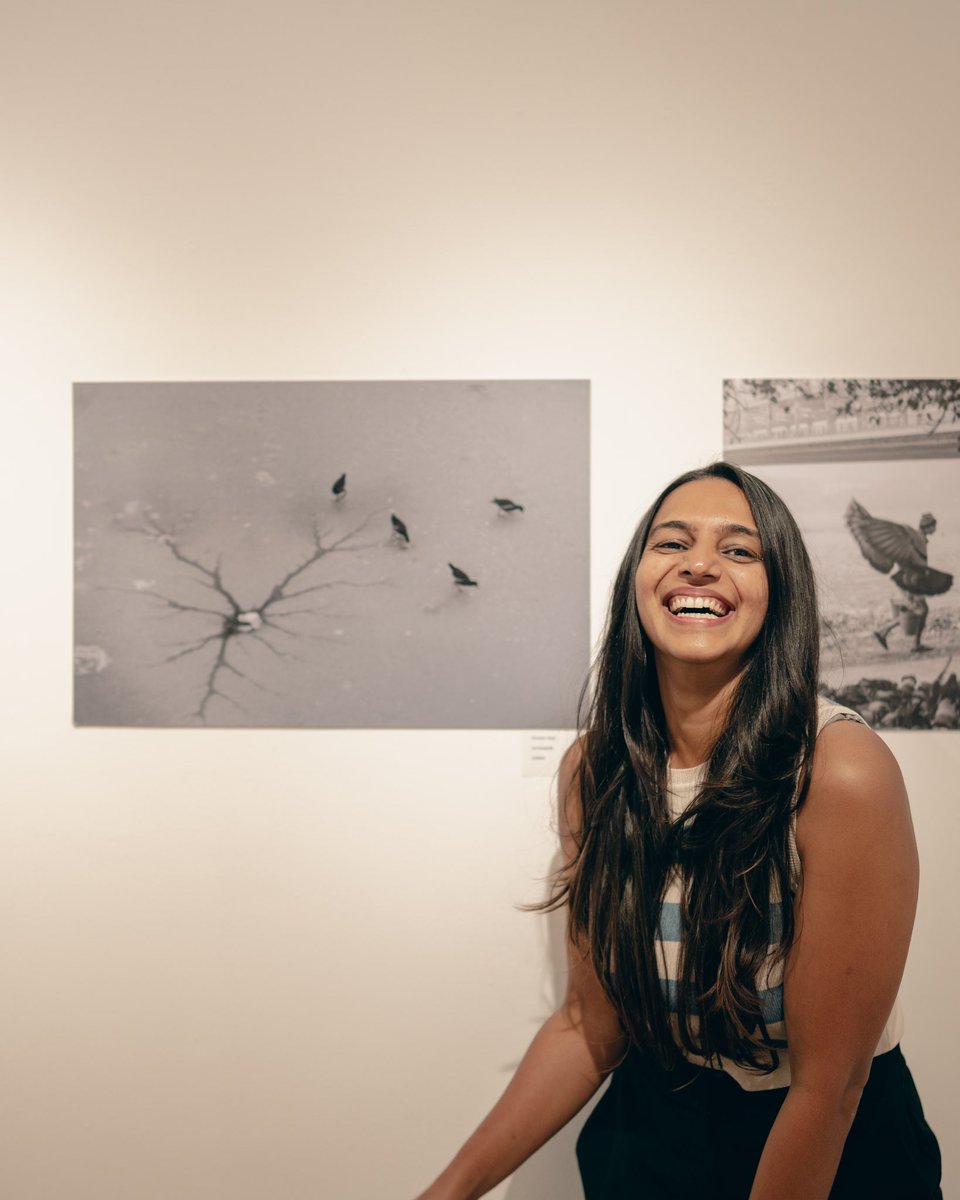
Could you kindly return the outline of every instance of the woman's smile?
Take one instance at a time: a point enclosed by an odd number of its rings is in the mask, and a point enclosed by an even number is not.
[[[672,616],[681,621],[692,620],[700,621],[705,619],[711,622],[726,620],[735,610],[735,606],[715,592],[690,588],[684,588],[668,594],[663,603]]]

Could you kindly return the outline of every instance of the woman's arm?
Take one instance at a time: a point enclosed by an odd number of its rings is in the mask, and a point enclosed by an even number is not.
[[[501,1098],[439,1178],[417,1200],[476,1200],[509,1175],[579,1111],[622,1057],[627,1047],[618,1019],[595,974],[589,955],[570,945],[567,989],[564,1002],[538,1031]],[[567,752],[561,765],[558,788],[561,839],[567,863],[575,854],[580,810],[576,779],[580,752],[578,743]]]
[[[749,1200],[826,1200],[882,1033],[894,1003],[906,960],[916,908],[919,873],[916,846],[904,784],[895,759],[880,738],[864,726],[844,721],[827,727],[817,740],[810,791],[797,820],[797,839],[804,879],[797,907],[797,934],[786,963],[784,1001],[791,1069],[791,1087],[767,1140]]]

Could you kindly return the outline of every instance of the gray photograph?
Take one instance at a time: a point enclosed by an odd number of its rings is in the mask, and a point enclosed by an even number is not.
[[[584,382],[178,383],[76,384],[74,391],[75,477],[75,721],[78,725],[453,728],[570,728],[589,657],[589,385]]]
[[[817,572],[823,623],[821,652],[823,691],[833,699],[858,710],[874,727],[955,730],[960,726],[960,602],[955,581],[960,570],[960,380],[727,380],[724,385],[725,456],[764,479],[783,497],[801,526]]]

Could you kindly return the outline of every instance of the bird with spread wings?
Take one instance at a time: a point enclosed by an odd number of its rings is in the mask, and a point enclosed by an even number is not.
[[[939,595],[949,590],[953,582],[953,576],[928,566],[927,558],[927,534],[936,528],[936,521],[930,513],[921,517],[919,530],[904,524],[874,517],[853,498],[845,512],[845,520],[865,559],[879,572],[886,574],[896,565],[899,569],[889,577],[903,590],[915,595]]]
[[[845,520],[864,557],[876,571],[886,574],[897,568],[889,577],[899,590],[891,602],[893,620],[885,627],[872,632],[885,651],[889,649],[887,638],[897,626],[912,640],[912,652],[920,653],[931,649],[921,641],[929,609],[924,597],[944,593],[952,586],[953,576],[930,567],[927,561],[927,538],[936,528],[936,520],[929,512],[922,515],[918,529],[888,520],[873,517],[856,499],[851,499],[845,514]]]

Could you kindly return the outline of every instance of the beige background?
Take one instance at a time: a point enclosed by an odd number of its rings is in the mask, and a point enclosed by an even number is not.
[[[641,508],[665,478],[720,451],[723,376],[956,376],[960,300],[956,62],[960,9],[952,2],[749,3],[534,0],[363,2],[1,2],[0,7],[0,242],[4,472],[4,795],[0,818],[0,1190],[12,1200],[238,1200],[412,1196],[486,1109],[555,996],[549,927],[512,906],[537,894],[553,850],[546,781],[521,777],[518,733],[73,731],[70,726],[70,386],[77,379],[592,378],[594,410],[593,548],[594,630],[618,555]],[[947,1189],[959,1185],[954,1020],[960,959],[955,921],[960,738],[891,735],[912,792],[925,869],[919,923],[905,986],[909,1055],[945,1152]],[[568,1134],[495,1194],[521,1200],[577,1196]]]

